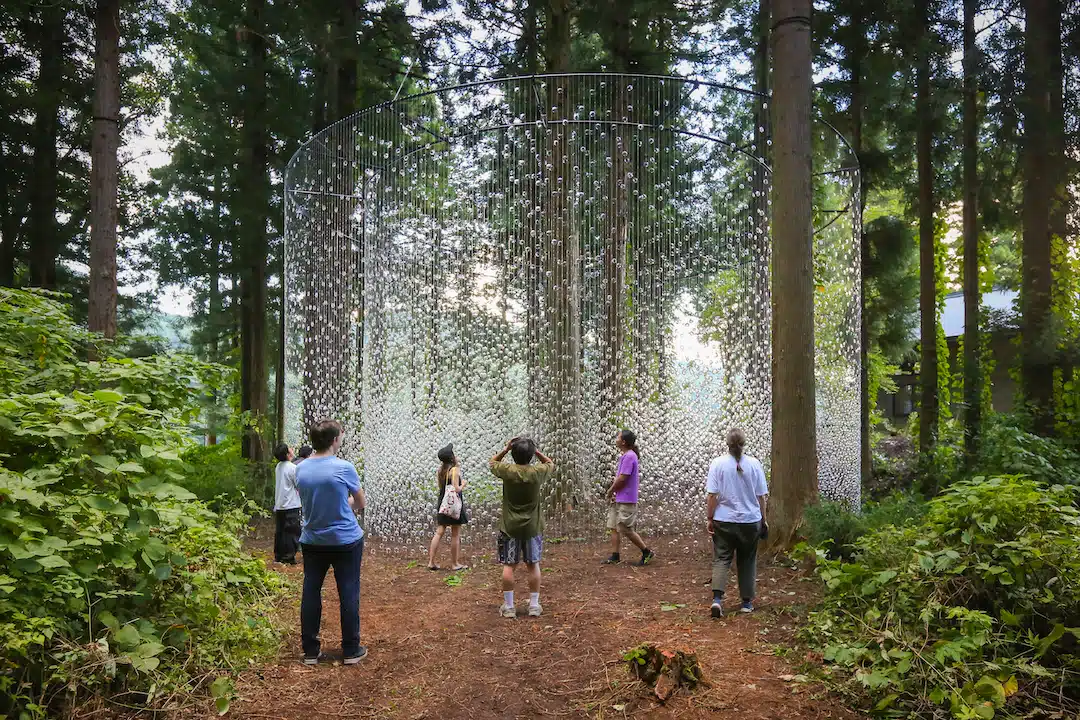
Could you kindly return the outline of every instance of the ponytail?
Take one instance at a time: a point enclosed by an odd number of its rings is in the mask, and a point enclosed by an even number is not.
[[[735,428],[730,431],[727,437],[727,444],[729,453],[736,461],[736,471],[741,474],[743,471],[741,464],[741,460],[743,456],[743,451],[746,441],[745,434],[741,429]]]

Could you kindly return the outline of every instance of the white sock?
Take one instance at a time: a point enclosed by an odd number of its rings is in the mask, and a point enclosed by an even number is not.
[[[514,607],[514,591],[513,590],[509,591],[503,591],[504,599],[504,605],[508,607]]]
[[[530,592],[530,601],[529,603],[530,607],[535,607],[539,605],[539,592]]]

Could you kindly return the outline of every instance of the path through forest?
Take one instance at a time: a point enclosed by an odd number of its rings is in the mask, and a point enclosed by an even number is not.
[[[856,718],[818,685],[793,680],[800,657],[785,659],[783,646],[795,629],[797,605],[806,601],[810,586],[789,569],[771,565],[761,569],[757,613],[714,620],[707,615],[709,565],[703,542],[694,547],[675,540],[656,542],[657,563],[643,569],[629,565],[601,566],[605,545],[571,542],[546,545],[543,567],[542,617],[507,620],[496,615],[501,599],[498,567],[493,561],[493,547],[469,546],[462,553],[472,566],[457,586],[448,585],[449,572],[430,572],[423,564],[368,546],[362,574],[362,639],[370,654],[359,666],[327,665],[311,668],[299,663],[298,613],[301,568],[276,566],[294,583],[281,620],[289,626],[285,644],[277,663],[240,673],[230,717],[278,720],[297,718],[346,718],[457,719],[571,717],[735,718],[739,720]],[[629,675],[620,655],[642,641],[696,651],[709,685],[692,694],[681,692],[662,705]],[[324,650],[334,650],[340,658],[338,608],[332,578],[328,576],[324,598]],[[520,585],[516,597],[522,615],[528,598]],[[266,546],[265,528],[255,540]]]

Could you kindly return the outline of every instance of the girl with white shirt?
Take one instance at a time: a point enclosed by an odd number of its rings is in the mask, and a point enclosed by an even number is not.
[[[766,517],[768,490],[762,465],[758,460],[744,452],[746,440],[743,430],[733,428],[727,436],[728,454],[714,459],[709,468],[706,485],[708,520],[708,530],[713,542],[712,582],[713,598],[710,610],[712,618],[722,617],[722,601],[733,559],[737,566],[738,583],[742,601],[740,611],[746,613],[752,612],[755,593],[756,561],[758,541],[767,535]]]

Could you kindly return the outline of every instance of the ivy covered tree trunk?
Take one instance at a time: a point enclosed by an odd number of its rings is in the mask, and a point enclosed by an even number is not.
[[[90,209],[91,214],[88,327],[92,331],[99,332],[109,338],[115,337],[117,328],[117,237],[118,211],[120,79],[119,54],[120,27],[120,0],[98,0],[96,14],[96,49],[93,112],[93,130],[91,150]]]
[[[812,101],[811,0],[774,0],[772,35],[774,64],[773,83],[773,278],[772,442],[770,520],[773,544],[782,547],[792,544],[800,528],[805,506],[817,500],[818,483],[814,359],[814,293],[812,251],[812,148],[811,123]]]
[[[1056,190],[1052,155],[1055,125],[1051,109],[1051,73],[1055,65],[1060,66],[1060,4],[1055,0],[1025,0],[1025,69],[1023,171],[1024,175],[1021,309],[1024,341],[1022,345],[1021,379],[1024,396],[1032,415],[1036,432],[1047,435],[1053,431],[1053,357],[1057,348],[1051,330],[1052,309],[1051,304],[1052,278],[1051,253],[1052,242],[1050,223],[1051,203]]]
[[[978,180],[977,173],[978,151],[977,128],[977,55],[975,30],[976,0],[964,0],[963,58],[963,159],[963,253],[964,329],[964,447],[966,464],[970,467],[976,457],[981,429],[981,409],[982,375],[980,359],[981,337],[980,307],[981,303],[978,213]]]
[[[58,139],[59,113],[63,96],[65,53],[65,5],[61,2],[42,3],[40,10],[41,21],[34,29],[38,54],[38,73],[35,89],[34,107],[35,115],[31,142],[33,151],[32,172],[29,183],[29,207],[28,226],[30,283],[36,287],[55,288],[57,279],[56,264],[61,245],[56,217],[58,197]]]
[[[240,180],[242,211],[239,237],[242,261],[240,270],[241,360],[241,410],[250,414],[252,426],[247,429],[242,440],[242,455],[253,462],[263,462],[267,458],[265,437],[268,406],[268,388],[266,338],[266,318],[267,304],[266,267],[268,254],[267,215],[269,203],[268,148],[266,133],[267,104],[266,91],[267,57],[264,20],[264,0],[248,0],[244,35],[246,84],[243,93],[243,160]]]
[[[920,266],[920,363],[919,448],[924,457],[928,456],[936,443],[939,420],[938,393],[939,389],[937,339],[937,283],[934,226],[934,201],[932,153],[933,135],[930,80],[930,9],[928,0],[921,0],[917,11],[919,27],[916,51],[917,62],[916,77],[916,145],[918,189]]]
[[[868,355],[870,344],[869,322],[866,293],[866,275],[870,262],[870,248],[868,237],[861,224],[867,197],[867,185],[864,172],[863,153],[864,109],[863,66],[867,51],[864,11],[857,0],[853,4],[849,30],[848,70],[851,87],[851,101],[850,108],[852,145],[859,171],[859,210],[858,219],[860,226],[856,229],[860,246],[860,265],[861,269],[860,292],[860,475],[864,487],[871,479],[872,469],[872,451],[870,439],[870,414],[872,405],[877,400],[869,395]]]

